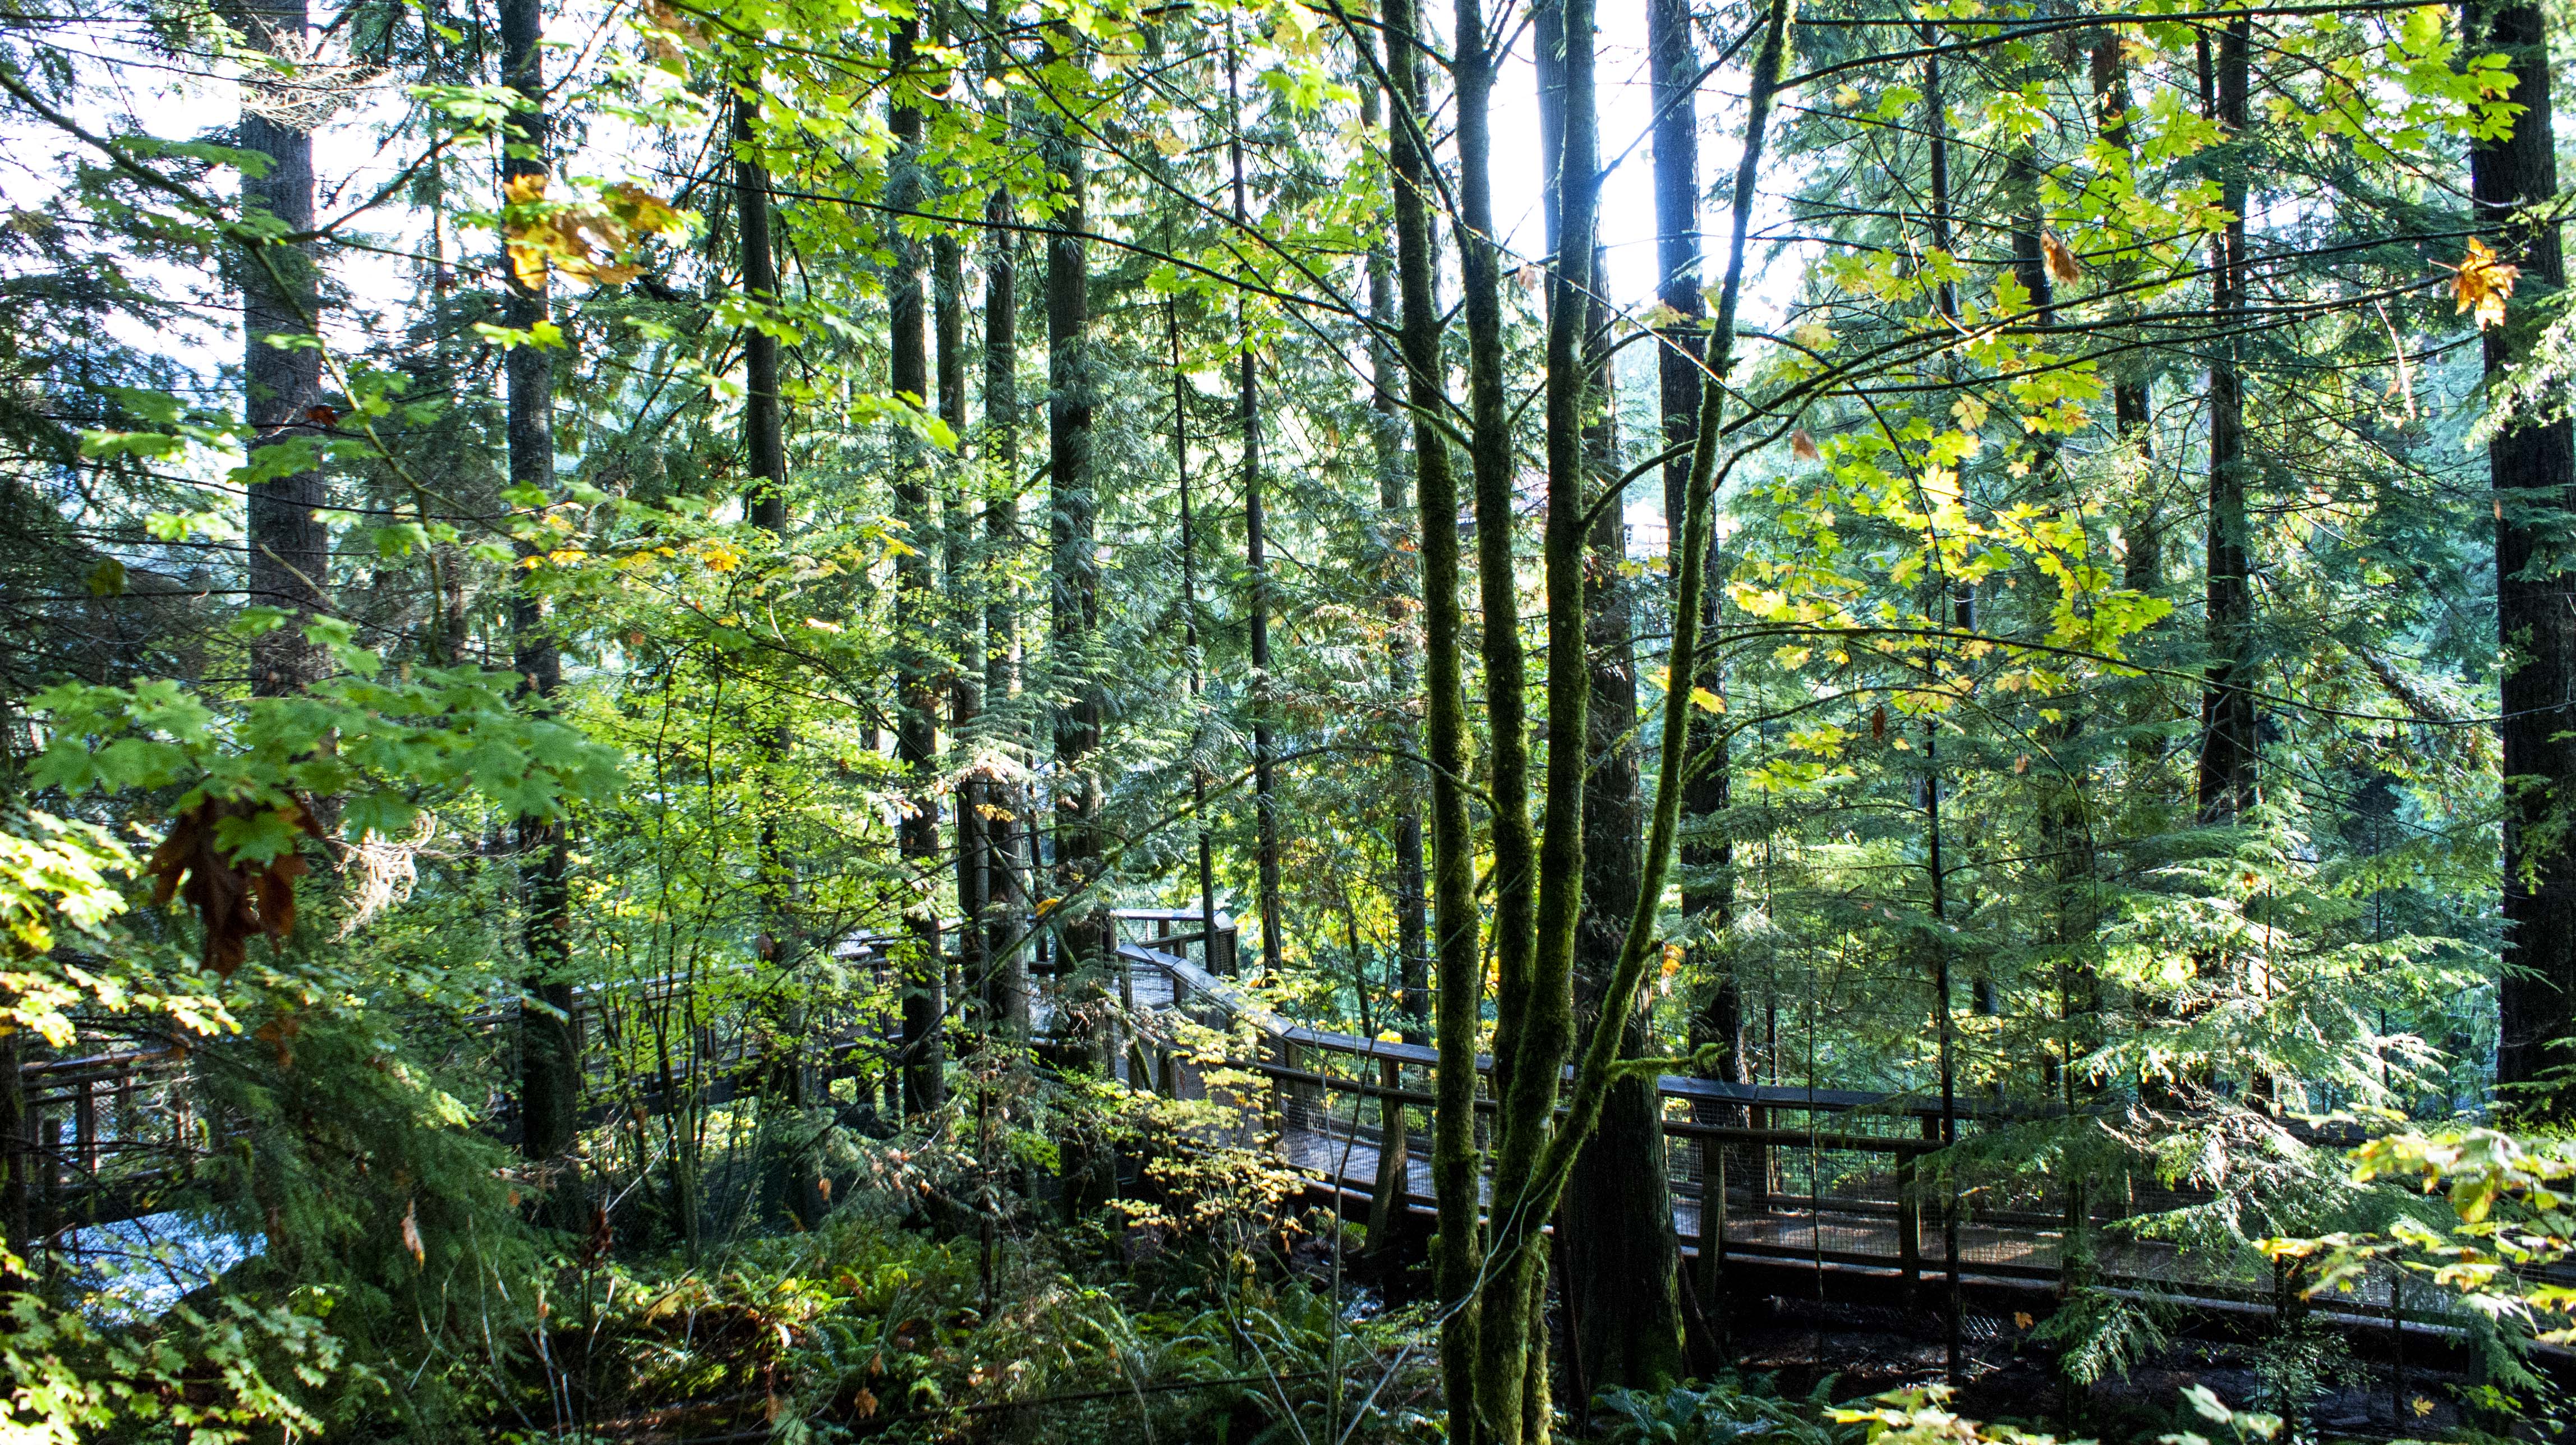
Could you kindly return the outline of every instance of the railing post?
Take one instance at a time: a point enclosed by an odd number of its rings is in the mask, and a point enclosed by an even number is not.
[[[1755,1176],[1749,1181],[1753,1209],[1766,1215],[1772,1211],[1771,1186],[1773,1157],[1771,1144],[1766,1140],[1753,1145],[1751,1153]],[[1768,1131],[1771,1120],[1771,1110],[1766,1106],[1753,1106],[1746,1113],[1752,1129]]]
[[[1287,1081],[1276,1072],[1266,1074],[1268,1087],[1262,1102],[1263,1126],[1278,1137],[1279,1148],[1284,1155],[1287,1147],[1285,1090]],[[1259,1052],[1273,1059],[1282,1070],[1288,1067],[1291,1054],[1287,1041],[1273,1037],[1262,1037],[1256,1046]]]
[[[1699,1286],[1704,1315],[1713,1322],[1719,1318],[1724,1279],[1727,1212],[1727,1147],[1717,1139],[1705,1136],[1700,1140],[1701,1164],[1700,1237],[1700,1273]]]
[[[1945,1254],[1943,1265],[1945,1281],[1955,1280],[1959,1261],[1948,1257],[1957,1246],[1958,1235],[1952,1209],[1956,1196],[1956,1189],[1947,1189],[1943,1200],[1937,1207],[1937,1217],[1942,1225]],[[1918,1116],[1919,1131],[1926,1145],[1937,1149],[1941,1136],[1941,1119],[1937,1114],[1926,1113]],[[1919,1261],[1920,1247],[1920,1217],[1918,1208],[1917,1255]],[[1949,1166],[1945,1161],[1944,1174]]]
[[[1394,1058],[1380,1059],[1379,1077],[1382,1088],[1388,1092],[1379,1099],[1378,1169],[1370,1209],[1368,1251],[1382,1259],[1392,1243],[1395,1221],[1405,1209],[1409,1172],[1409,1124],[1405,1105],[1394,1094],[1401,1086],[1401,1064]]]
[[[49,1234],[60,1226],[63,1218],[61,1156],[61,1121],[50,1108],[37,1115],[36,1135],[44,1205],[44,1219],[40,1232]]]
[[[74,1132],[78,1167],[94,1184],[98,1166],[98,1137],[95,1094],[96,1080],[84,1078],[78,1081],[74,1113]]]
[[[1917,1183],[1916,1152],[1909,1148],[1899,1148],[1896,1153],[1896,1228],[1902,1285],[1906,1304],[1913,1305],[1919,1294],[1921,1267],[1921,1219]]]

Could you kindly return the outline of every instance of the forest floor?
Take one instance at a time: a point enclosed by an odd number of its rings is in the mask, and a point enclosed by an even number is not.
[[[1970,1312],[1962,1321],[1964,1380],[1952,1407],[1969,1417],[2114,1444],[2194,1429],[2197,1418],[2182,1392],[2194,1384],[2206,1386],[2232,1405],[2278,1411],[2283,1388],[2305,1386],[2304,1422],[2318,1439],[2359,1441],[2447,1437],[2466,1422],[2457,1398],[2474,1383],[2467,1374],[2417,1365],[2400,1375],[2387,1361],[2358,1358],[2338,1336],[2315,1333],[2299,1346],[2186,1338],[2172,1340],[2090,1387],[2074,1413],[2052,1349],[2031,1337],[2029,1317],[2004,1318]],[[1937,1312],[1771,1298],[1738,1314],[1732,1348],[1740,1370],[1773,1379],[1783,1396],[1804,1397],[1831,1376],[1830,1396],[1841,1401],[1941,1381],[1946,1373],[1945,1330]]]

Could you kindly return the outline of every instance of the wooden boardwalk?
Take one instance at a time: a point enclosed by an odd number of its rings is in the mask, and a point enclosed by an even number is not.
[[[2270,1267],[2257,1257],[2190,1250],[2133,1232],[2125,1223],[2209,1200],[2135,1179],[2099,1181],[2079,1212],[2059,1190],[1964,1182],[1955,1226],[1942,1221],[1947,1192],[1920,1162],[1939,1151],[1939,1102],[1891,1093],[1740,1085],[1662,1076],[1675,1231],[1685,1255],[1698,1259],[1714,1244],[1722,1270],[1739,1264],[1881,1277],[1906,1296],[1948,1284],[1953,1237],[1961,1285],[2055,1288],[2064,1273],[2070,1227],[2078,1230],[2088,1277],[2109,1287],[2204,1302],[2269,1307],[2276,1299]],[[1304,1027],[1278,1015],[1191,959],[1178,940],[1122,938],[1120,952],[1143,1046],[1121,1058],[1122,1078],[1152,1049],[1153,1015],[1244,1031],[1256,1045],[1226,1066],[1268,1078],[1271,1096],[1260,1105],[1281,1157],[1331,1195],[1356,1201],[1397,1189],[1407,1210],[1427,1214],[1434,1206],[1427,1132],[1434,1049]],[[1980,1099],[1957,1104],[1961,1137],[2047,1118]],[[2390,1317],[2387,1279],[2376,1276],[2329,1304],[2357,1320]],[[1391,1100],[1407,1111],[1400,1175],[1383,1172],[1381,1112]],[[1147,1083],[1203,1095],[1196,1070],[1172,1057],[1154,1065]],[[1168,931],[1193,915],[1121,915]],[[2407,1318],[2423,1319],[2424,1309],[2409,1292]]]
[[[1907,1294],[1950,1277],[1953,1238],[1960,1280],[2047,1287],[2059,1283],[2074,1228],[2093,1278],[2115,1287],[2260,1304],[2274,1297],[2268,1268],[2259,1258],[2219,1256],[2137,1236],[2125,1222],[2206,1200],[2130,1178],[2090,1181],[2083,1199],[2024,1183],[1966,1180],[1953,1224],[1936,1165],[1942,1113],[1937,1101],[1902,1094],[1729,1084],[1667,1075],[1660,1079],[1675,1232],[1685,1253],[1714,1263],[1883,1276]],[[1246,1098],[1245,1142],[1265,1141],[1320,1188],[1345,1199],[1397,1194],[1404,1208],[1428,1214],[1433,1206],[1427,1138],[1434,1049],[1309,1028],[1274,1012],[1232,984],[1233,926],[1222,914],[1209,929],[1193,911],[1119,910],[1116,996],[1125,1034],[1116,1069],[1133,1084],[1203,1098],[1207,1087],[1179,1038],[1185,1020],[1246,1042],[1226,1067],[1266,1081]],[[142,1163],[189,1135],[184,1052],[161,1049],[44,1062],[22,1071],[40,1216],[67,1225],[110,1222],[150,1210],[159,1180]],[[813,1050],[825,1069],[869,1079],[862,1055],[887,1055],[883,1011],[838,1020]],[[1981,1099],[1958,1105],[1962,1137],[2046,1118]],[[582,1010],[608,1044],[645,993],[605,990]],[[2333,1303],[2335,1309],[2388,1315],[2384,1277]],[[1384,1112],[1394,1104],[1406,1118],[1400,1168],[1386,1169]],[[835,951],[844,965],[867,967],[884,942],[857,939]],[[722,1071],[748,1043],[741,1040],[709,1050],[703,1066]],[[1041,1032],[1055,1011],[1041,996]]]

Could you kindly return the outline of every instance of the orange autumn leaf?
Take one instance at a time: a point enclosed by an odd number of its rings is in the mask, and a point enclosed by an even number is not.
[[[622,183],[608,187],[596,202],[545,205],[545,176],[525,175],[511,178],[505,188],[512,212],[504,226],[512,274],[522,287],[533,290],[543,284],[550,270],[585,284],[618,284],[635,279],[642,269],[626,258],[649,236],[683,229],[684,217],[667,202],[640,187]]]
[[[2519,267],[2503,262],[2482,240],[2472,237],[2468,239],[2465,257],[2454,270],[2454,292],[2459,313],[2473,312],[2480,331],[2504,322],[2506,301],[2512,294],[2519,275]]]
[[[1792,452],[1795,457],[1805,461],[1818,461],[1821,456],[1819,447],[1812,434],[1803,427],[1793,432],[1790,439]]]
[[[2061,285],[2075,284],[2082,276],[2081,265],[2072,250],[2055,233],[2044,233],[2042,239],[2043,250],[2047,269],[2052,278]]]

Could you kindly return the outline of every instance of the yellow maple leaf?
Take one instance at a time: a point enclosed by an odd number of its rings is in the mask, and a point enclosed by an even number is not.
[[[2454,270],[2454,291],[2457,302],[2456,312],[2474,312],[2477,326],[2482,331],[2505,320],[2505,302],[2512,294],[2519,275],[2519,267],[2502,262],[2494,251],[2481,240],[2472,236],[2466,243],[2466,255]]]

